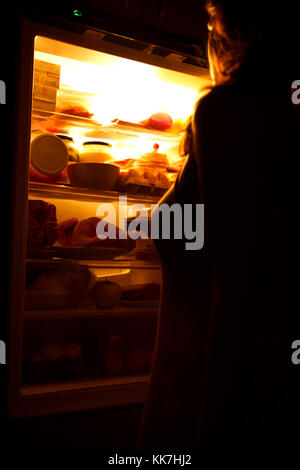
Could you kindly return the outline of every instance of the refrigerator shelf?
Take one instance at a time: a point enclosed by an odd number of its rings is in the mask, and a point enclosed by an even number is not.
[[[48,264],[50,260],[52,264],[53,263],[69,263],[75,262],[83,266],[91,268],[101,268],[114,269],[118,268],[125,269],[161,270],[161,264],[157,261],[136,260],[131,256],[124,256],[115,258],[111,260],[83,259],[58,258],[50,256],[46,258],[27,258],[27,262],[41,264],[43,263]]]
[[[78,390],[91,389],[95,388],[99,391],[99,387],[109,387],[107,388],[123,385],[127,385],[137,383],[144,383],[149,381],[149,374],[137,374],[139,375],[134,375],[111,377],[104,377],[87,380],[69,381],[57,383],[52,383],[32,385],[25,385],[21,387],[22,396],[29,396],[52,393],[55,394],[55,393]]]
[[[143,134],[152,139],[178,143],[184,132],[176,132],[166,131],[148,127],[143,124],[114,119],[107,124],[104,124],[91,118],[84,117],[56,112],[41,110],[32,108],[32,129],[37,127],[39,128],[50,129],[50,131],[60,133],[61,129],[67,129],[78,128],[82,129],[81,134],[83,137],[100,138],[108,138],[112,139],[126,137],[139,137]]]
[[[120,196],[125,197],[126,195],[128,204],[140,203],[147,204],[155,204],[161,199],[157,196],[154,196],[142,194],[122,194],[116,191],[93,190],[89,189],[74,187],[64,184],[53,184],[33,182],[29,182],[29,197],[38,198],[68,199],[90,202],[107,202],[111,201],[114,202],[118,201]]]
[[[19,417],[28,417],[70,412],[124,405],[130,405],[144,402],[148,392],[149,374],[139,374],[135,375],[118,377],[105,377],[90,379],[67,381],[49,384],[23,385],[20,388],[20,396],[17,402],[14,416]]]
[[[134,318],[143,316],[143,318],[148,317],[156,317],[158,313],[158,303],[156,308],[150,305],[149,307],[139,306],[129,308],[127,307],[121,307],[114,309],[99,309],[95,308],[85,309],[67,309],[53,310],[55,309],[47,310],[24,310],[24,317],[25,321],[46,319],[49,320],[55,320],[59,319],[68,320],[66,319],[74,320],[75,317],[90,320],[95,319],[99,321],[105,321],[112,318],[116,320],[121,317]]]

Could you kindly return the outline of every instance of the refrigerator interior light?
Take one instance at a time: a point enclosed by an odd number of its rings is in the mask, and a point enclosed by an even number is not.
[[[94,114],[93,119],[106,122],[115,119],[132,122],[139,122],[158,112],[169,114],[174,119],[185,119],[191,114],[199,92],[203,86],[207,84],[203,78],[188,75],[182,72],[175,71],[106,53],[93,51],[84,48],[37,36],[35,40],[35,58],[60,65],[62,70],[60,78],[61,88],[58,93],[58,102],[64,87],[83,93],[93,94],[86,103],[89,112]]]

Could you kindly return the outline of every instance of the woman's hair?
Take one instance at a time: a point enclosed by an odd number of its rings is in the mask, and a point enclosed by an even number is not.
[[[271,75],[274,71],[275,64],[277,64],[276,73],[280,72],[283,76],[293,75],[299,66],[297,50],[299,25],[299,3],[285,5],[281,2],[276,2],[269,0],[206,0],[206,8],[210,18],[209,25],[208,52],[218,75],[216,81],[221,84],[234,81],[245,68],[253,77],[265,73]],[[288,77],[292,80],[297,77]]]
[[[299,18],[297,5],[287,6],[268,0],[206,0],[206,9],[209,16],[208,53],[212,78],[215,85],[234,83],[243,75],[249,83],[255,80],[267,80],[280,79],[280,75],[291,81],[297,78],[297,72],[299,68],[297,49],[297,35]],[[191,119],[188,119],[185,135],[180,146],[181,155],[188,155],[192,146],[192,140]]]

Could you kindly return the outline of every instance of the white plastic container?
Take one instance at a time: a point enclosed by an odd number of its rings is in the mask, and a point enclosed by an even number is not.
[[[51,133],[38,130],[36,131],[32,131],[31,136],[30,159],[30,180],[35,181],[49,183],[54,183],[61,179],[63,173],[67,166],[69,157],[67,148],[63,141],[55,135]]]
[[[87,141],[82,144],[82,150],[80,154],[80,163],[105,163],[109,162],[113,160],[113,156],[111,154],[111,146],[108,142],[100,141]]]

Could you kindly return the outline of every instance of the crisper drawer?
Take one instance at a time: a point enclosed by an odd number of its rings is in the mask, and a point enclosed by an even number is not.
[[[149,309],[131,311],[124,309],[118,309],[118,311],[110,315],[107,324],[107,335],[105,341],[105,350],[103,358],[103,368],[104,374],[109,376],[137,374],[150,372],[155,341],[157,321],[157,310]]]
[[[94,318],[84,311],[31,311],[25,313],[23,351],[22,376],[23,384],[43,383],[99,377],[101,373],[100,365],[102,360],[107,333],[107,318],[105,314],[97,314]]]
[[[126,376],[149,373],[155,340],[157,317],[157,309],[130,309],[121,307],[113,311],[89,310],[83,310],[27,311],[25,315],[23,347],[22,378],[22,385],[51,383],[122,376]]]

